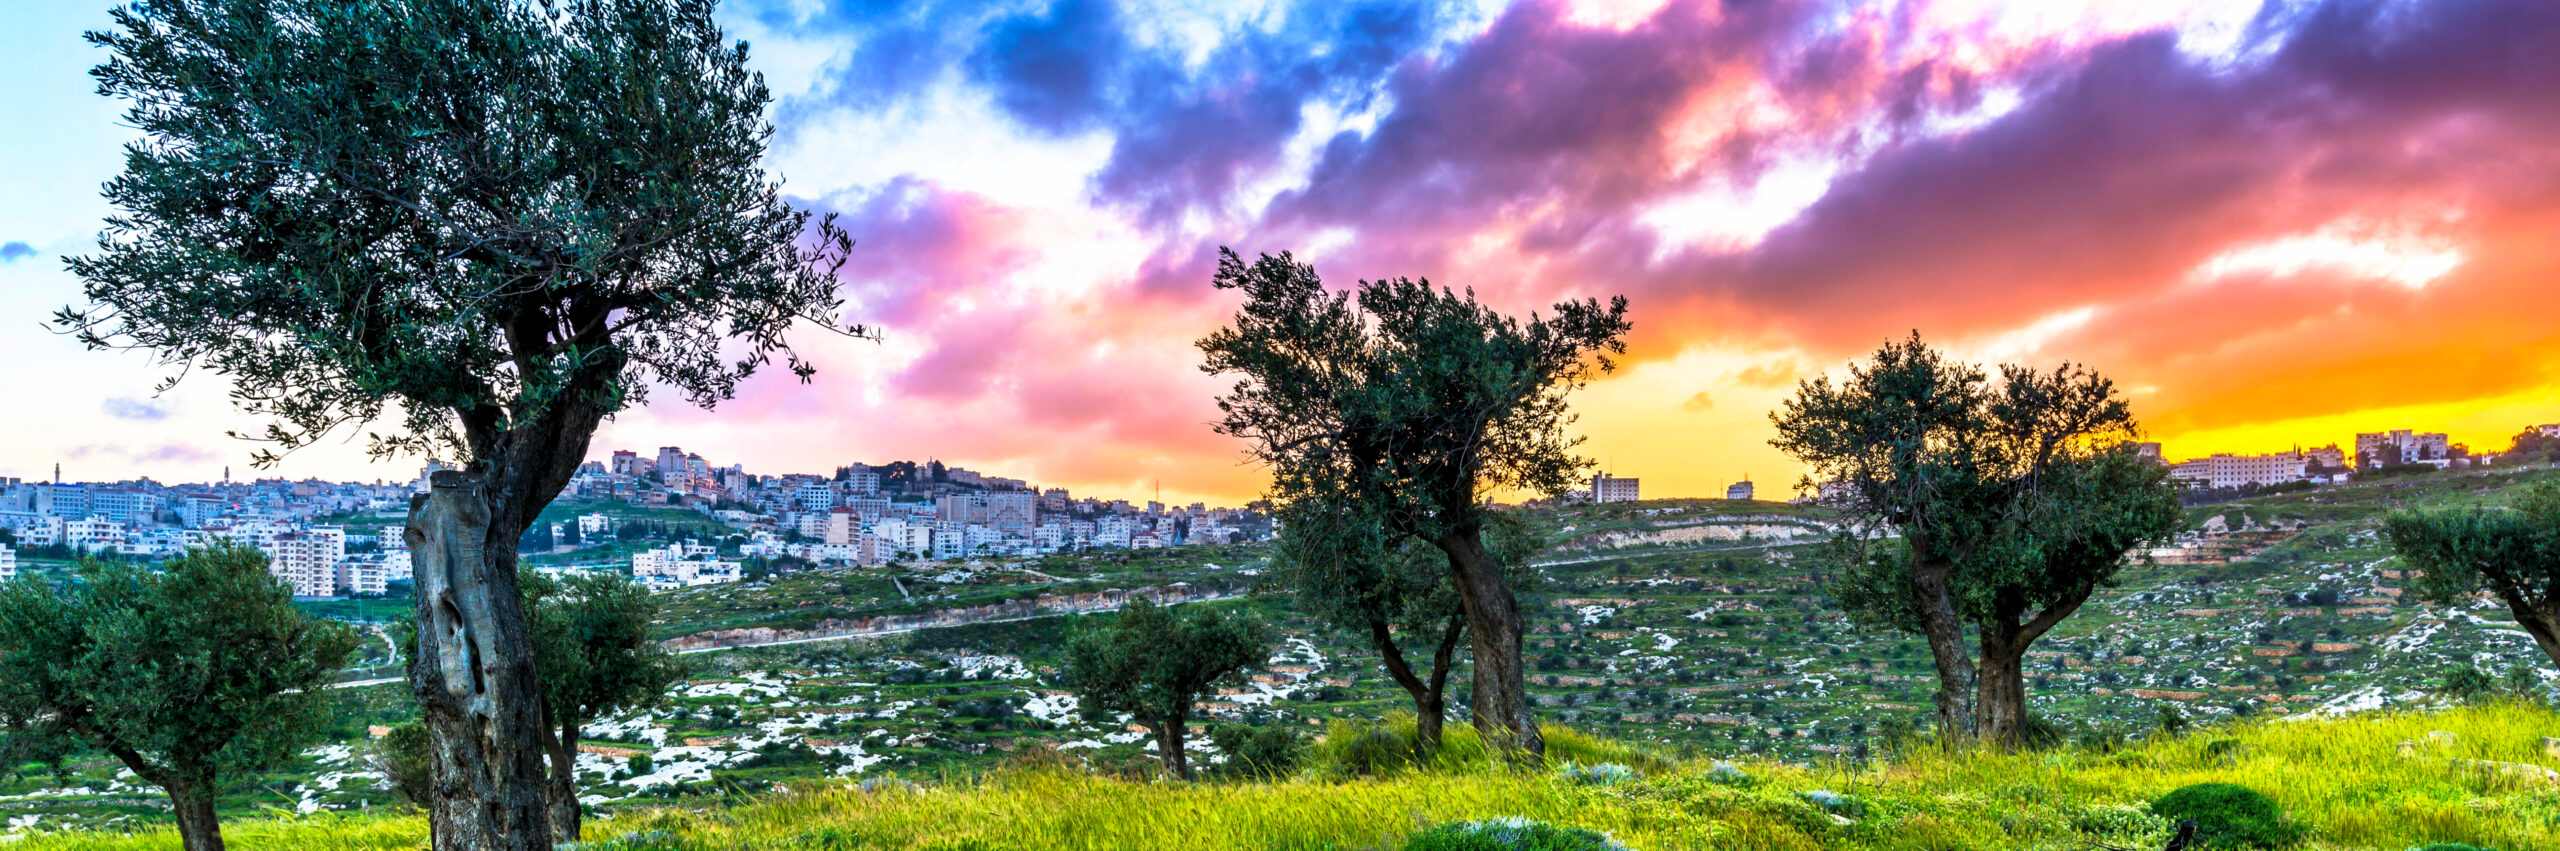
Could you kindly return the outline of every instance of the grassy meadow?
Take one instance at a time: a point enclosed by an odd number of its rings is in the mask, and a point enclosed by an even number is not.
[[[2551,768],[2542,738],[2560,732],[2560,715],[2536,705],[2507,704],[2446,710],[2242,722],[2100,750],[1944,753],[1926,745],[1872,764],[1672,761],[1631,746],[1554,730],[1551,760],[1632,765],[1635,778],[1591,783],[1566,770],[1497,768],[1462,729],[1436,765],[1355,775],[1357,729],[1339,724],[1293,775],[1271,782],[1150,783],[1091,772],[1053,751],[1031,752],[1007,768],[970,778],[920,782],[826,782],[680,807],[622,809],[591,823],[587,848],[620,851],[781,851],[785,849],[1255,849],[1394,849],[1416,830],[1447,821],[1510,816],[1599,830],[1634,849],[2024,849],[2159,848],[2171,828],[2147,804],[2172,789],[2199,782],[2236,782],[2270,795],[2306,830],[2302,849],[2405,849],[2444,841],[2512,851],[2560,847],[2560,784],[2487,762]],[[415,816],[342,814],[237,819],[225,825],[233,847],[268,849],[410,849],[423,847],[424,824]],[[178,848],[174,834],[157,828],[131,834],[84,832],[31,835],[11,845],[13,851],[139,851]]]

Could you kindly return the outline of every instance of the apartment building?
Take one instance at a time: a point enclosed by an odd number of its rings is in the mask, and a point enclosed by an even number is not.
[[[346,557],[344,530],[336,527],[316,527],[306,530],[274,534],[262,548],[270,558],[270,571],[291,585],[296,596],[311,597],[334,596],[338,587],[338,566]]]
[[[1640,497],[1639,486],[1639,479],[1616,477],[1606,473],[1598,473],[1593,477],[1589,495],[1591,501],[1601,503],[1638,501]]]
[[[2203,458],[2179,462],[2171,466],[2171,477],[2213,489],[2234,488],[2252,484],[2264,486],[2307,480],[2310,456],[2299,451],[2258,455],[2238,455],[2219,453]]]
[[[2449,466],[2454,447],[2445,433],[2418,433],[2404,428],[2387,432],[2359,433],[2356,439],[2357,468],[2366,468],[2397,464],[2428,464],[2439,467]]]

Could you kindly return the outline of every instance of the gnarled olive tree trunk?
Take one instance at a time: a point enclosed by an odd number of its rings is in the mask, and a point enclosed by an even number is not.
[[[1467,621],[1473,659],[1473,718],[1488,748],[1543,758],[1544,742],[1526,691],[1523,655],[1524,624],[1515,599],[1497,564],[1482,542],[1480,529],[1468,528],[1441,536],[1433,542],[1447,554]]]
[[[1974,660],[1964,644],[1963,623],[1956,610],[1951,585],[1952,564],[1922,560],[1914,563],[1910,581],[1914,608],[1939,678],[1934,705],[1941,740],[1952,743],[1969,739],[1973,733],[1974,708],[1971,701],[1977,680]],[[1915,539],[1911,544],[1915,553],[1921,551],[1924,543]]]
[[[552,824],[546,796],[542,692],[533,660],[516,572],[515,545],[519,532],[492,520],[520,513],[495,504],[503,490],[489,487],[485,464],[468,471],[438,471],[431,476],[431,493],[414,497],[404,535],[411,549],[417,599],[417,647],[409,675],[432,746],[431,821],[437,851],[533,851],[552,847]]]

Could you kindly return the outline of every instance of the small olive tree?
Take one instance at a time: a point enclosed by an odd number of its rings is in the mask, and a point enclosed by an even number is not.
[[[311,617],[292,605],[291,588],[270,574],[266,557],[254,549],[226,545],[186,552],[153,570],[125,561],[84,561],[73,580],[58,588],[31,577],[0,585],[0,727],[9,739],[79,741],[105,752],[169,795],[186,851],[218,851],[224,846],[215,805],[225,785],[283,766],[321,736],[329,716],[328,686],[358,646],[357,631],[343,624]]]
[[[2458,605],[2485,591],[2500,600],[2546,655],[2560,664],[2560,483],[2544,482],[2529,486],[2507,506],[2433,511],[2395,511],[2385,520],[2385,534],[2397,555],[2418,572],[2411,585],[2421,600]]]
[[[1120,611],[1108,627],[1079,634],[1068,644],[1065,676],[1068,685],[1089,707],[1127,713],[1154,729],[1159,754],[1168,777],[1191,779],[1185,748],[1186,727],[1195,705],[1221,685],[1239,681],[1245,670],[1265,664],[1274,635],[1269,626],[1257,619],[1225,613],[1211,606],[1189,606],[1180,612],[1138,596]]]
[[[578,840],[582,819],[576,766],[580,733],[585,724],[611,713],[652,708],[663,702],[670,687],[686,675],[682,660],[648,635],[660,609],[644,587],[619,573],[578,573],[556,578],[529,571],[522,578],[533,643],[544,688],[551,770],[550,800],[555,833],[562,842]]]
[[[389,421],[367,437],[377,455],[432,454],[465,462],[413,503],[406,533],[417,572],[419,647],[410,674],[436,754],[435,841],[440,849],[549,849],[544,763],[545,713],[516,576],[516,543],[580,465],[598,423],[661,387],[710,407],[779,353],[805,381],[813,370],[786,345],[785,332],[803,321],[833,329],[839,302],[833,275],[852,244],[843,232],[788,205],[760,165],[769,136],[766,86],[714,20],[712,0],[145,0],[113,9],[114,27],[88,36],[111,55],[94,73],[103,94],[131,102],[125,119],[141,133],[105,194],[117,209],[93,254],[71,260],[90,305],[62,310],[55,321],[92,347],[150,350],[178,377],[205,368],[226,378],[239,408],[269,419],[261,463],[342,429]]]

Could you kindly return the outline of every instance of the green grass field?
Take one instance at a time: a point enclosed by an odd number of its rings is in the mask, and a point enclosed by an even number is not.
[[[862,789],[836,781],[678,808],[628,808],[591,824],[588,847],[661,851],[754,851],[792,849],[1393,849],[1416,830],[1451,820],[1515,816],[1603,831],[1634,849],[2020,849],[2159,848],[2171,825],[2148,812],[2148,803],[2172,789],[2198,782],[2235,782],[2268,794],[2308,831],[2300,849],[2399,849],[2453,841],[2508,851],[2560,847],[2560,785],[2481,765],[2483,761],[2550,768],[2542,737],[2560,733],[2560,716],[2541,706],[2503,705],[2442,711],[2246,723],[2104,750],[1945,754],[1924,746],[1901,760],[1806,765],[1746,759],[1721,772],[1709,761],[1670,762],[1624,746],[1557,731],[1552,756],[1632,763],[1642,776],[1610,785],[1580,785],[1552,771],[1493,768],[1461,730],[1444,765],[1387,777],[1346,778],[1339,764],[1319,757],[1287,779],[1265,783],[1159,783],[1100,776],[1050,752],[974,778]],[[269,849],[406,849],[422,847],[423,823],[415,816],[327,814],[236,819],[225,826],[233,847]],[[132,834],[93,832],[32,835],[11,846],[20,851],[134,851],[177,848],[174,834],[155,828]],[[1840,796],[1820,807],[1814,790]]]

